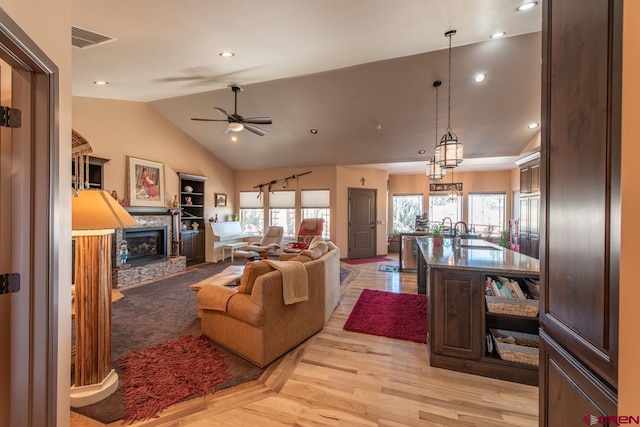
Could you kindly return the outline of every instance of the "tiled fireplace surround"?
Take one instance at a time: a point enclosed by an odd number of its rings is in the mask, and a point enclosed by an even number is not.
[[[138,221],[140,228],[164,227],[167,231],[167,257],[153,260],[143,264],[122,264],[119,255],[119,250],[123,237],[123,229],[116,229],[115,235],[113,239],[113,261],[112,287],[116,288],[140,282],[154,279],[163,276],[180,272],[186,270],[186,257],[177,255],[173,252],[177,246],[172,244],[175,224],[174,217],[169,209],[165,208],[133,207],[126,207],[127,211]]]

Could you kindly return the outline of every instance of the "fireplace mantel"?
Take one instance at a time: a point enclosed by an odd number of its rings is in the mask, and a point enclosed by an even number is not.
[[[171,209],[164,207],[135,206],[126,206],[125,209],[128,212],[133,216],[138,215],[172,215]]]

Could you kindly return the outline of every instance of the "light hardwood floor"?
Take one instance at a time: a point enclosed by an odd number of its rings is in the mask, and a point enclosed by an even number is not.
[[[429,367],[426,345],[345,331],[342,328],[361,292],[365,288],[407,293],[416,293],[416,273],[390,273],[377,271],[384,262],[345,266],[357,272],[344,291],[341,303],[323,330],[273,364],[259,380],[179,404],[164,411],[159,418],[132,424],[136,426],[199,427],[224,426],[463,426],[538,426],[538,388],[509,382]],[[105,425],[72,413],[71,427],[100,427]],[[118,421],[109,426],[123,425]]]

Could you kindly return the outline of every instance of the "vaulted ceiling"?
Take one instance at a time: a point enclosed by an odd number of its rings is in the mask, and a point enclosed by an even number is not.
[[[448,96],[448,30],[457,30],[452,40],[451,128],[464,144],[465,160],[459,170],[508,168],[538,131],[526,128],[529,123],[540,121],[541,4],[521,13],[515,9],[526,0],[322,0],[307,2],[297,0],[243,1],[194,0],[184,3],[161,0],[111,1],[84,0],[73,4],[73,25],[115,39],[92,47],[73,49],[73,95],[146,102],[235,170],[250,170],[267,168],[336,165],[375,165],[396,173],[423,171],[437,139],[447,128]],[[234,99],[230,84],[240,84],[244,90],[238,94],[237,112],[245,117],[268,116],[274,121],[272,125],[258,125],[269,133],[262,137],[247,131],[223,133],[227,123],[192,121],[192,117],[222,119],[213,106],[234,112]],[[440,79],[437,133],[435,127],[436,98],[433,82]],[[480,84],[472,79],[477,72],[488,75]],[[506,31],[504,38],[490,40],[491,33]],[[222,51],[234,51],[234,58],[220,57]],[[109,85],[94,85],[97,80],[107,80]]]

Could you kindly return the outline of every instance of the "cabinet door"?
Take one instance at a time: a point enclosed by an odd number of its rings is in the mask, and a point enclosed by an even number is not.
[[[539,163],[530,166],[530,192],[533,193],[538,193],[540,190],[540,167]]]
[[[539,341],[540,361],[540,386],[541,406],[546,409],[546,415],[540,417],[540,425],[545,427],[582,425],[582,421],[587,425],[591,424],[592,417],[598,418],[617,414],[616,403],[617,399],[614,391],[597,377],[582,367],[580,363],[545,333],[541,333]],[[597,425],[610,424],[597,422]]]
[[[182,247],[181,254],[185,256],[187,261],[191,260],[193,257],[193,234],[191,231],[181,232],[181,245]]]
[[[193,233],[193,252],[192,257],[194,263],[199,263],[204,262],[205,254],[205,234],[203,230],[199,230]]]
[[[484,299],[484,285],[482,275],[477,273],[432,268],[430,280],[430,297],[432,312],[432,322],[439,327],[431,330],[432,352],[444,355],[470,359],[478,359],[483,356],[484,328],[483,309]]]
[[[527,194],[531,192],[531,171],[529,167],[524,167],[520,169],[520,193],[523,194]]]
[[[541,292],[540,321],[542,330],[563,348],[569,349],[581,366],[594,372],[616,389],[618,376],[618,332],[620,224],[620,173],[622,9],[623,0],[546,0],[543,4],[542,130],[541,175],[545,177],[542,189],[544,259],[541,263]],[[572,398],[562,396],[556,404],[573,405]],[[563,425],[554,419],[550,425]],[[551,388],[545,383],[544,390]]]

